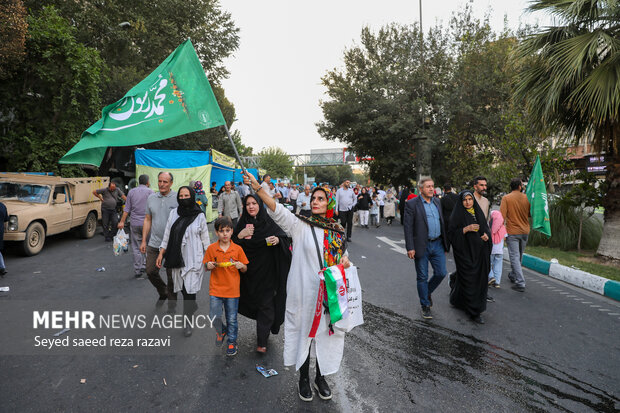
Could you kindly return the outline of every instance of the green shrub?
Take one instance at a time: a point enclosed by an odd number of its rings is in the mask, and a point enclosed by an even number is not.
[[[579,213],[577,209],[560,202],[554,202],[549,204],[549,215],[551,226],[551,232],[552,236],[549,238],[537,231],[531,231],[529,237],[528,244],[535,246],[544,246],[566,250],[576,250],[577,246],[579,230]],[[601,221],[594,215],[583,222],[581,249],[592,250],[597,250],[601,238],[603,225]]]

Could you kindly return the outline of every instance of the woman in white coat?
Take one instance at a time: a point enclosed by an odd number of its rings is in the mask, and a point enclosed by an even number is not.
[[[187,186],[181,186],[177,194],[178,208],[171,210],[169,216],[156,263],[157,267],[161,268],[163,260],[165,268],[171,268],[175,294],[181,291],[184,299],[183,311],[185,316],[191,318],[197,309],[196,294],[201,288],[204,271],[202,261],[206,250],[210,243],[205,215],[196,203],[194,190]],[[184,336],[189,337],[192,333],[192,324],[186,323],[184,327]]]
[[[329,315],[324,312],[324,293],[318,273],[322,269],[319,261],[318,252],[326,268],[340,263],[347,269],[350,265],[346,252],[346,236],[342,227],[335,219],[327,218],[329,206],[334,207],[330,195],[324,188],[316,187],[311,196],[311,218],[293,214],[282,205],[275,202],[262,188],[252,175],[246,173],[246,183],[251,183],[253,189],[264,203],[270,216],[293,240],[292,261],[288,277],[286,307],[284,326],[284,365],[293,365],[300,371],[299,388],[299,397],[305,401],[312,401],[313,395],[309,378],[309,369],[311,348],[316,355],[316,376],[313,385],[321,399],[330,400],[333,394],[323,376],[338,372],[343,353],[345,332],[332,328]]]

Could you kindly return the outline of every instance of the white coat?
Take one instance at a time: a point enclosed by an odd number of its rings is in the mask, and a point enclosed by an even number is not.
[[[267,210],[272,219],[293,239],[292,261],[288,277],[286,307],[284,326],[284,362],[286,366],[295,365],[297,371],[303,365],[308,356],[312,339],[308,337],[314,317],[314,313],[320,282],[319,274],[320,268],[313,236],[311,231],[315,231],[322,257],[323,255],[323,229],[312,226],[298,218],[281,204],[277,203],[275,211]],[[329,315],[321,314],[320,324],[314,339],[316,355],[322,374],[327,375],[338,372],[343,353],[345,332],[334,328],[335,333],[329,336]]]
[[[202,261],[206,250],[210,243],[207,224],[205,215],[201,213],[196,218],[187,228],[182,240],[181,252],[185,266],[181,268],[172,268],[172,275],[174,282],[174,292],[178,292],[182,290],[184,285],[188,294],[194,294],[200,291],[204,273],[204,268]],[[176,207],[170,212],[164,234],[160,248],[167,249],[171,227],[179,216]]]

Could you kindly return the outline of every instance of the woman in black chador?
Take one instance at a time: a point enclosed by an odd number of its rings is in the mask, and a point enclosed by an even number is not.
[[[241,276],[239,309],[239,313],[256,321],[257,333],[257,351],[264,354],[267,350],[267,342],[270,333],[277,334],[284,320],[286,297],[286,284],[291,261],[290,239],[284,232],[268,215],[262,202],[258,196],[251,194],[244,198],[243,202],[244,208],[233,235],[233,242],[241,246],[249,261],[247,272]]]
[[[459,200],[456,204],[449,221],[448,236],[453,249],[456,266],[456,272],[450,275],[451,285],[450,303],[456,307],[465,311],[474,322],[484,324],[481,313],[486,310],[488,281],[488,276],[490,269],[491,239],[491,233],[482,210],[475,200],[472,192],[467,190],[459,193]]]

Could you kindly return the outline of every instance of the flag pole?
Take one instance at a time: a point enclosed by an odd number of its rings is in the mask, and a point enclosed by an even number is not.
[[[235,156],[240,166],[244,173],[248,173],[242,162],[237,150],[236,145],[235,145],[231,135],[225,122],[223,126],[225,130],[231,144],[234,151]]]

